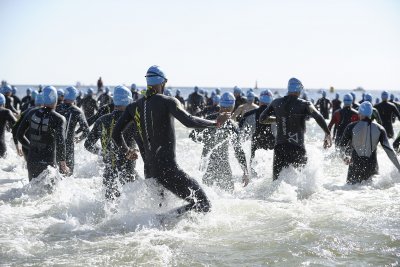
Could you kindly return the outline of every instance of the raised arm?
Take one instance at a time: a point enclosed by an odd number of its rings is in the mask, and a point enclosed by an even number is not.
[[[101,137],[102,132],[101,121],[99,120],[98,119],[90,132],[87,137],[84,144],[85,148],[90,152],[94,154],[98,154],[101,150],[100,146],[96,144],[97,142]]]
[[[382,127],[379,140],[384,150],[389,158],[399,171],[400,171],[400,164],[394,150],[393,149],[388,140],[386,132]]]
[[[274,115],[274,109],[272,103],[260,114],[259,122],[262,124],[270,124],[274,122],[275,122],[275,118],[271,117],[271,115]]]
[[[57,162],[64,161],[65,161],[66,157],[66,147],[65,140],[66,138],[65,134],[66,122],[64,117],[59,117],[55,123],[55,129],[56,149],[56,156]]]
[[[126,153],[129,149],[128,145],[126,143],[123,136],[123,131],[127,126],[130,122],[134,120],[134,110],[136,110],[136,106],[134,102],[133,104],[128,105],[126,109],[115,125],[112,134],[112,138],[114,142],[114,144],[122,151],[120,152]],[[140,144],[137,141],[138,145]]]
[[[326,134],[326,135],[330,135],[330,130],[329,130],[325,120],[322,115],[318,112],[312,103],[309,103],[308,108],[310,115],[314,118],[317,123]]]
[[[82,133],[78,138],[79,142],[80,141],[86,138],[89,134],[89,126],[87,122],[83,112],[81,111],[77,114],[76,114],[78,117],[78,122],[80,127],[79,128],[82,132]]]

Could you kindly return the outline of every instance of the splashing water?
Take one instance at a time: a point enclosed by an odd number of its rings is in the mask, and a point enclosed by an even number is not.
[[[28,182],[25,165],[10,144],[6,159],[0,159],[0,266],[7,266],[111,266],[191,266],[196,265],[231,266],[240,265],[251,266],[276,265],[280,266],[317,265],[331,266],[338,265],[400,265],[400,176],[382,150],[377,150],[381,173],[370,182],[359,185],[346,185],[347,166],[335,156],[334,148],[326,151],[322,149],[322,132],[312,120],[307,126],[306,146],[309,159],[307,164],[301,171],[289,167],[283,171],[278,181],[272,182],[272,151],[257,151],[253,166],[260,177],[254,177],[245,189],[241,184],[241,170],[232,152],[229,156],[235,180],[235,191],[231,194],[215,187],[203,186],[213,205],[212,212],[208,214],[189,213],[181,217],[168,216],[168,211],[185,203],[168,192],[163,200],[159,194],[160,188],[153,179],[141,180],[124,185],[119,200],[112,203],[105,201],[102,180],[102,162],[97,156],[85,151],[82,143],[76,146],[76,172],[72,177],[62,178],[51,167],[33,183]],[[199,169],[202,146],[187,138],[189,131],[177,122],[177,155],[179,166],[200,182],[203,174]],[[137,164],[139,173],[143,173],[143,162],[139,159]],[[250,151],[250,142],[244,142],[244,148],[248,156]],[[9,132],[6,136],[8,144],[12,143]]]

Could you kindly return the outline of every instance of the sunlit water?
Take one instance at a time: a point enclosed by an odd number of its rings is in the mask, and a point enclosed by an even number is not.
[[[204,187],[213,205],[211,214],[189,213],[179,218],[159,215],[184,203],[169,193],[161,209],[157,186],[152,179],[138,181],[124,186],[121,198],[114,203],[107,203],[104,199],[101,174],[101,159],[85,151],[81,143],[76,148],[76,175],[61,180],[53,169],[36,183],[29,184],[24,162],[16,155],[14,148],[10,145],[7,159],[0,159],[0,266],[235,266],[298,266],[302,265],[345,266],[394,266],[400,264],[400,176],[380,147],[378,152],[381,174],[375,177],[372,182],[360,185],[346,185],[347,166],[335,156],[333,148],[326,151],[322,149],[322,131],[313,121],[308,123],[306,143],[309,159],[307,166],[301,171],[286,168],[278,181],[272,183],[272,151],[260,151],[256,153],[255,168],[259,175],[245,189],[241,185],[241,170],[232,152],[230,158],[236,182],[235,191],[231,194],[214,187]],[[202,173],[199,169],[202,146],[187,138],[189,131],[177,122],[177,156],[179,165],[201,183]],[[50,194],[47,185],[52,178],[58,181]],[[139,159],[138,170],[143,174],[143,164]],[[249,141],[243,146],[249,155]],[[11,134],[5,136],[11,145]]]

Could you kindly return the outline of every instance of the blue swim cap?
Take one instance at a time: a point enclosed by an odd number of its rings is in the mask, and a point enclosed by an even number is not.
[[[202,95],[204,95],[204,90],[203,89],[199,89],[198,93]]]
[[[32,92],[32,89],[31,88],[27,88],[26,91],[26,92],[29,96]]]
[[[371,99],[373,99],[371,94],[368,93],[364,95],[364,100],[370,102],[371,104],[373,100]]]
[[[220,88],[216,88],[215,91],[218,96],[219,94],[220,96],[221,92]]]
[[[75,101],[77,97],[78,93],[78,91],[75,87],[71,86],[72,87],[67,87],[65,90],[64,100],[71,101]]]
[[[213,105],[214,104],[219,104],[220,102],[221,97],[218,95],[214,95],[212,98]]]
[[[15,95],[16,94],[18,90],[17,87],[13,86],[12,87],[12,94]]]
[[[57,101],[57,91],[55,87],[51,86],[46,86],[43,90],[43,104],[46,105],[52,105],[56,103]]]
[[[355,101],[356,97],[355,93],[353,92],[349,93],[352,95],[353,101]]]
[[[179,96],[181,92],[178,88],[176,91],[176,95],[178,95]]]
[[[196,85],[194,88],[194,92],[198,93],[199,89]]]
[[[171,89],[167,89],[164,91],[164,95],[168,96],[172,96],[172,92]]]
[[[44,104],[44,100],[43,95],[42,93],[38,93],[35,98],[35,106],[40,106]]]
[[[34,101],[36,97],[38,93],[38,91],[37,90],[33,90],[31,96],[31,97]]]
[[[325,97],[326,97],[326,92],[324,91],[322,91],[322,96]]]
[[[390,100],[393,101],[395,97],[394,94],[390,94]]]
[[[91,94],[92,96],[94,92],[92,88],[88,88],[87,91],[87,95],[91,96]]]
[[[382,100],[387,100],[389,96],[389,93],[387,91],[383,91],[381,95]]]
[[[135,83],[134,82],[131,86],[131,91],[136,92],[137,91],[137,87]]]
[[[159,66],[153,65],[148,70],[146,74],[147,85],[151,86],[156,85],[163,84],[161,83],[167,82],[167,79],[164,73],[160,68]]]
[[[373,112],[373,108],[371,103],[367,101],[363,102],[359,107],[358,112],[359,114],[370,118],[371,117]]]
[[[353,96],[350,94],[345,94],[343,98],[344,105],[348,106],[352,104],[353,102]]]
[[[235,86],[233,90],[234,92],[234,94],[242,94],[242,89],[236,86]]]
[[[127,87],[123,86],[118,86],[114,88],[113,103],[114,101],[115,106],[126,106],[133,102],[132,93]]]
[[[266,104],[268,104],[272,102],[273,98],[272,92],[269,90],[264,90],[266,91],[262,91],[260,95],[260,102]]]
[[[4,85],[6,86],[3,86],[2,91],[3,94],[10,93],[12,93],[12,87],[8,85]]]
[[[110,91],[110,88],[108,87],[109,86],[105,87],[105,92],[107,95]]]
[[[248,91],[250,92],[247,92],[247,96],[246,96],[248,101],[254,101],[255,97],[255,95],[252,91]]]
[[[64,90],[60,88],[58,90],[57,88],[57,93],[58,97],[64,96]]]
[[[226,108],[230,107],[234,107],[235,103],[235,98],[233,94],[229,92],[226,92],[221,96],[220,101],[220,106]]]
[[[336,93],[335,96],[336,99],[339,99],[340,97],[339,93]]]
[[[291,78],[288,83],[288,92],[291,93],[300,93],[302,91],[303,87],[301,81],[295,78]]]
[[[5,101],[6,103],[5,98],[5,97],[1,92],[0,94],[0,106],[5,105]]]

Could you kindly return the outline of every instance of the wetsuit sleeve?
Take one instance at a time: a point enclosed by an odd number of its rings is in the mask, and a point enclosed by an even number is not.
[[[55,130],[56,150],[56,158],[58,162],[63,161],[65,161],[66,157],[66,141],[65,143],[66,137],[65,132],[66,126],[66,122],[65,118],[60,115],[61,116],[56,118],[59,118],[55,120],[55,125],[53,126]]]
[[[11,111],[10,111],[6,119],[11,127],[11,131],[12,133],[14,144],[17,145],[18,143],[17,136],[16,136],[19,125],[20,125],[21,119],[17,120],[14,115],[13,115]]]
[[[346,127],[342,136],[339,142],[340,152],[342,156],[349,155],[351,150],[350,147],[350,143],[352,139],[352,131],[355,124],[351,123]]]
[[[393,109],[393,110],[398,119],[400,120],[400,113],[397,107],[395,105]]]
[[[323,117],[315,108],[312,103],[309,102],[308,105],[308,109],[310,113],[311,116],[315,119],[317,123],[323,130],[326,134],[330,134],[330,130],[329,130],[324,118]]]
[[[246,157],[240,142],[239,135],[237,129],[234,129],[234,130],[231,141],[235,152],[235,156],[237,159],[241,167],[241,168],[245,174],[248,174],[247,164],[246,159]]]
[[[271,115],[274,115],[274,111],[272,103],[260,114],[259,122],[262,124],[266,124],[270,123],[269,120],[268,120]]]
[[[384,150],[389,158],[399,171],[400,171],[400,164],[396,155],[388,140],[386,132],[383,127],[381,130],[380,138],[379,140]]]
[[[30,143],[28,139],[26,138],[25,134],[29,126],[30,116],[24,116],[17,130],[16,136],[18,141],[19,141],[24,148],[29,149]]]
[[[82,140],[86,138],[89,134],[89,126],[84,115],[82,111],[78,112],[77,112],[76,116],[78,117],[78,122],[80,126],[79,129],[83,132],[79,138]]]
[[[7,97],[6,99],[7,101],[7,108],[13,112],[13,113],[18,114],[18,112],[11,103],[12,102],[10,98]]]
[[[216,127],[217,123],[213,121],[200,118],[191,115],[183,109],[181,103],[177,100],[175,98],[171,97],[168,101],[168,109],[173,116],[178,120],[185,126],[189,128],[207,128]]]
[[[97,142],[101,137],[102,130],[101,127],[101,121],[99,120],[97,120],[94,126],[88,135],[87,139],[85,141],[84,145],[86,149],[90,152],[94,154],[98,154],[101,149],[99,145],[96,144]]]
[[[393,143],[393,148],[398,152],[399,152],[400,140],[400,131],[398,135],[397,136],[397,137]]]
[[[115,145],[120,149],[122,153],[126,153],[129,149],[129,148],[126,143],[123,136],[123,131],[127,126],[130,122],[134,120],[133,110],[135,110],[135,106],[132,105],[134,104],[130,104],[126,109],[115,125],[112,134],[112,138]],[[139,145],[140,145],[138,141],[137,143]]]
[[[339,123],[340,119],[340,114],[339,112],[335,112],[333,115],[331,120],[328,126],[328,128],[330,131],[333,125],[337,125]]]

